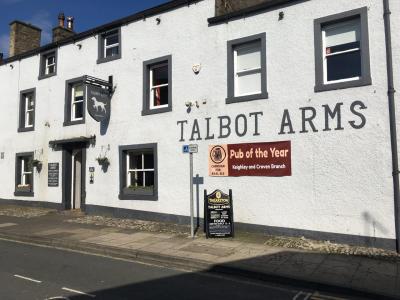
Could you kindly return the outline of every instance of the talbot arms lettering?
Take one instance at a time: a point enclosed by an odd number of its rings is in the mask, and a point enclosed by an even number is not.
[[[298,111],[290,112],[287,108],[283,111],[280,125],[278,135],[291,134],[297,134],[324,132],[343,130],[350,127],[357,130],[363,128],[366,124],[367,120],[363,112],[368,107],[361,101],[355,101],[347,106],[342,102],[331,105],[323,105],[317,108],[311,107],[300,107]],[[228,115],[218,116],[214,118],[208,117],[203,119],[185,120],[176,121],[180,131],[180,142],[205,140],[222,139],[228,138],[232,135],[239,137],[251,136],[257,136],[261,135],[260,128],[262,123],[261,120],[265,114],[261,111],[246,114],[239,114],[233,117]],[[343,111],[349,111],[351,117],[347,120],[343,120]],[[300,122],[292,123],[292,117],[296,118],[300,118]]]

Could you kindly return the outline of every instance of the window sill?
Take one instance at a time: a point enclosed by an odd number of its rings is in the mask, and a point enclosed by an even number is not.
[[[268,99],[268,93],[266,92],[258,94],[250,95],[235,97],[230,97],[226,98],[226,104],[230,104],[235,103],[244,102],[258,100]]]
[[[368,78],[363,78],[356,80],[351,81],[343,82],[328,84],[317,83],[314,89],[315,92],[321,92],[335,90],[351,88],[364,86],[371,85],[372,83],[371,77],[366,77]]]
[[[34,196],[34,192],[22,189],[18,189],[14,192],[14,196],[33,197]]]
[[[46,75],[41,74],[41,75],[38,76],[38,80],[46,79],[57,75],[56,71],[55,73],[50,74]]]
[[[17,132],[27,132],[34,131],[34,127],[22,127],[18,128]]]
[[[85,123],[85,119],[81,120],[71,121],[64,121],[63,126],[69,126],[83,124]]]
[[[166,107],[157,109],[146,109],[142,110],[142,116],[155,114],[168,112],[172,111],[172,106],[170,106]]]
[[[97,59],[96,63],[98,64],[105,63],[116,60],[121,58],[121,54],[118,55],[109,57],[99,58]]]
[[[156,201],[158,200],[158,196],[156,192],[149,194],[143,191],[138,191],[132,192],[134,191],[128,191],[125,189],[124,189],[120,192],[119,197],[119,199],[122,200],[135,200],[152,201]]]

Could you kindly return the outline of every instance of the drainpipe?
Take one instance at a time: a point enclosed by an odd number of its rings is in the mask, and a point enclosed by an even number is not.
[[[396,242],[396,249],[397,253],[400,253],[400,209],[399,186],[399,172],[398,159],[397,136],[396,124],[395,103],[395,94],[393,74],[393,58],[392,53],[391,32],[390,17],[391,13],[389,4],[389,0],[383,0],[384,14],[385,39],[386,49],[387,68],[388,86],[388,96],[391,143],[392,157],[392,170],[394,194],[394,214],[395,220]]]

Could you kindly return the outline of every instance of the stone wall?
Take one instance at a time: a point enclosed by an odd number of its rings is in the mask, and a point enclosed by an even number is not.
[[[53,42],[57,42],[59,41],[67,38],[74,35],[75,33],[69,29],[58,26],[53,29],[53,36],[52,40]]]

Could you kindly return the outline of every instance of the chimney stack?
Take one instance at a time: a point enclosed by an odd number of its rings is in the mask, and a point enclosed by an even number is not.
[[[10,36],[9,53],[9,57],[10,57],[32,50],[40,47],[41,35],[41,29],[35,26],[19,21],[14,21],[10,23]]]
[[[269,2],[274,2],[271,0],[215,0],[215,15],[217,16],[224,15],[226,14],[235,12],[249,7],[258,5],[262,3]]]
[[[57,42],[61,40],[65,39],[74,35],[75,33],[73,30],[73,22],[74,18],[72,17],[67,17],[67,27],[65,27],[65,16],[63,12],[60,12],[58,16],[58,26],[54,28],[53,29],[53,35],[52,42]]]

